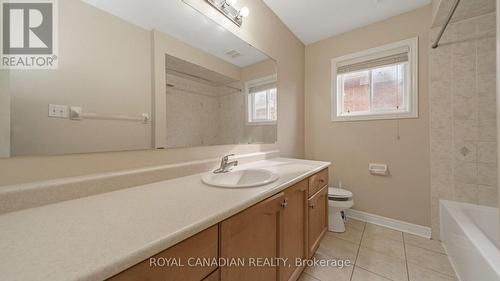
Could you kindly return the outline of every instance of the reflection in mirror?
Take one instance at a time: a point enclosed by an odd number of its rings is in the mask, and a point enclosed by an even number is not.
[[[58,49],[58,66],[53,69],[0,71],[0,157],[13,156],[48,155],[186,147],[230,144],[275,143],[277,134],[277,102],[278,98],[275,61],[212,20],[182,1],[65,0],[58,2],[58,28],[55,29]]]
[[[230,144],[253,143],[272,143],[276,141],[277,100],[275,65],[271,59],[265,59],[251,64],[247,66],[235,68],[234,77],[230,77],[172,56],[166,55],[167,94],[166,105],[167,147],[177,147]]]
[[[175,51],[165,54],[166,84],[166,140],[165,144],[167,148],[233,144],[275,143],[277,139],[277,77],[275,61],[222,27],[198,11],[192,1],[185,1],[186,5],[181,10],[187,13],[195,11],[191,23],[195,28],[204,31],[201,39],[188,39],[190,46],[196,48],[197,56],[205,58],[197,61],[190,56],[177,56]],[[205,45],[202,41],[211,43]]]

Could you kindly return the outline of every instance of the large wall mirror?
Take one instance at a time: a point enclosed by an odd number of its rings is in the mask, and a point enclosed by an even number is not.
[[[277,139],[277,71],[275,60],[247,43],[181,0],[164,1],[82,0],[58,1],[58,68],[49,70],[1,70],[2,85],[7,88],[1,96],[2,111],[0,115],[0,156],[58,155],[63,154],[204,146],[235,144],[275,143]],[[10,98],[10,108],[6,106]]]

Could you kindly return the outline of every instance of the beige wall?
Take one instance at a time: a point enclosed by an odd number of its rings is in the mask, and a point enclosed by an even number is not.
[[[270,59],[268,60],[264,60],[242,68],[241,75],[241,80],[244,82],[276,74],[276,65],[274,61]]]
[[[0,71],[0,158],[4,157],[8,157],[10,154],[10,95],[8,91],[9,87],[9,71]]]
[[[429,131],[428,86],[428,49],[429,43],[428,32],[431,20],[431,5],[401,15],[306,46],[306,158],[332,161],[330,184],[337,184],[339,180],[354,193],[354,209],[425,226],[430,226]],[[340,56],[417,36],[419,37],[419,118],[411,119],[350,122],[332,122],[330,105],[331,83],[331,59]],[[390,170],[390,176],[386,177],[371,176],[368,172],[368,163],[387,163]]]
[[[80,106],[84,111],[111,114],[139,116],[143,113],[151,113],[151,99],[150,34],[145,30],[79,1],[59,1],[59,69],[52,70],[10,71],[10,88],[12,103],[12,150],[14,156],[27,155],[48,155],[72,153],[146,149],[151,147],[151,124],[136,122],[85,119],[81,121],[48,117],[48,104],[54,104]]]
[[[82,154],[46,157],[20,157],[9,159],[0,159],[0,185],[4,185],[16,183],[118,170],[216,157],[228,153],[235,153],[240,154],[277,149],[281,150],[283,156],[303,157],[304,147],[304,46],[271,11],[262,1],[242,0],[241,4],[250,7],[251,15],[246,19],[242,28],[238,28],[227,23],[227,19],[221,17],[219,20],[224,21],[230,30],[243,39],[277,60],[279,75],[278,87],[280,95],[279,102],[279,116],[280,122],[278,128],[278,143],[274,145],[233,145],[180,149],[154,150],[123,152]],[[60,7],[67,5],[72,6],[62,14],[79,15],[78,10],[83,9],[92,18],[98,17],[102,12],[75,0],[65,0]],[[122,60],[119,65],[134,68],[133,64],[127,60]],[[103,27],[94,23],[90,25],[97,34]],[[95,69],[90,69],[83,73],[77,73],[82,77],[92,74]],[[116,62],[112,61],[103,61],[103,67],[109,67]],[[152,42],[150,32],[146,32],[146,42]],[[88,85],[78,81],[74,83],[79,87]],[[118,33],[123,35],[123,29],[119,29]],[[128,24],[122,23],[125,29]],[[62,45],[59,51],[64,52]],[[148,82],[153,79],[148,76]],[[61,18],[60,25],[64,25]],[[81,40],[75,37],[75,41]]]

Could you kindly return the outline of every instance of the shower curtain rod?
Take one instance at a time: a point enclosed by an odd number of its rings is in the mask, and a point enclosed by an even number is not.
[[[452,8],[449,13],[445,23],[442,27],[435,42],[432,46],[433,49],[437,48],[439,46],[439,42],[443,34],[451,20],[451,19],[457,8],[460,1],[461,0],[456,0],[452,7]]]

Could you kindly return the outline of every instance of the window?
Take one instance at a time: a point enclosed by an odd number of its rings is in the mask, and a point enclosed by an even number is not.
[[[276,76],[271,76],[262,78],[245,83],[245,90],[247,94],[247,124],[252,125],[257,125],[276,124],[277,118],[277,93]]]
[[[417,51],[418,39],[414,38],[334,59],[332,63],[332,121],[351,121],[381,119],[414,118],[418,116],[418,91],[417,86],[418,80]]]

